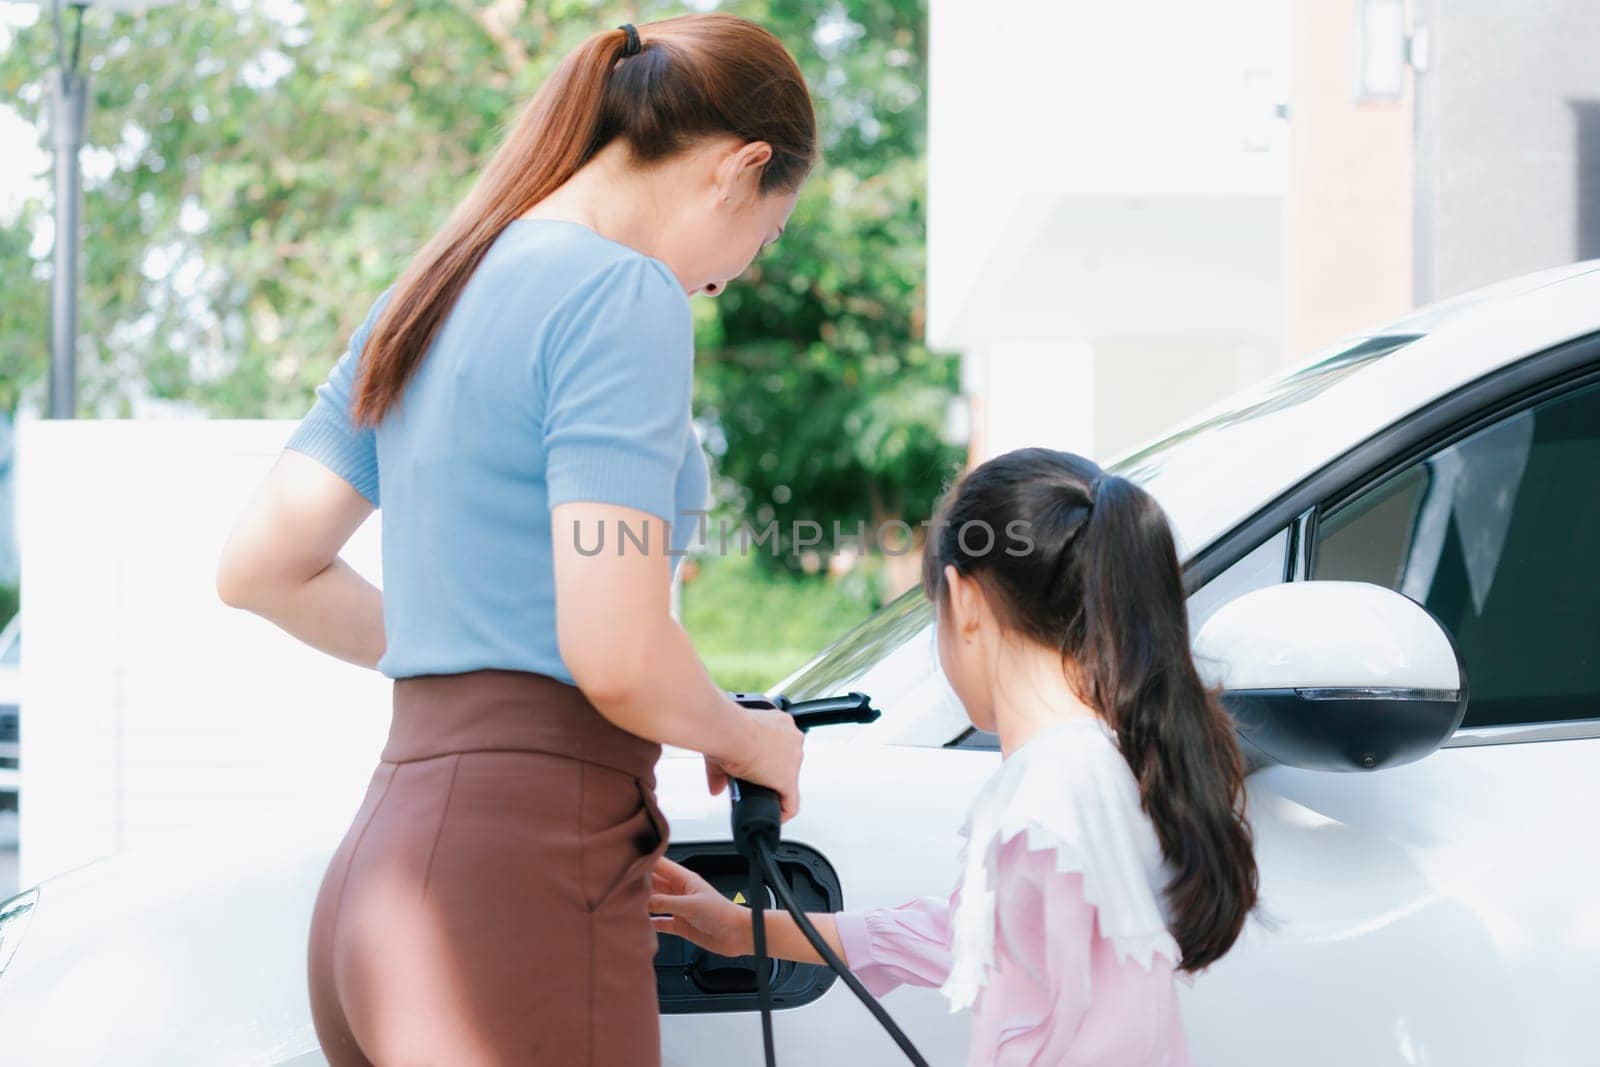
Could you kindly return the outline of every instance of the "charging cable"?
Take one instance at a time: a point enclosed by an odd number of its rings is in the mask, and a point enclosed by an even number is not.
[[[916,1067],[929,1067],[925,1059],[879,1003],[827,943],[795,899],[773,853],[780,838],[781,803],[775,790],[733,778],[729,784],[735,849],[746,859],[749,870],[749,891],[758,996],[762,1020],[763,1051],[767,1067],[776,1067],[771,1017],[770,966],[767,958],[764,915],[768,885],[818,954],[859,999]],[[864,694],[853,692],[844,697],[793,703],[781,695],[771,698],[756,694],[733,694],[734,700],[747,707],[777,708],[791,713],[802,732],[816,725],[846,722],[873,722],[880,716]]]

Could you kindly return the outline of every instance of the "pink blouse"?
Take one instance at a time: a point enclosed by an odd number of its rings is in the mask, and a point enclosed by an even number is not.
[[[1019,834],[999,846],[996,861],[994,970],[973,1005],[968,1067],[1187,1067],[1190,1062],[1176,996],[1173,962],[1155,953],[1148,968],[1132,957],[1119,958],[1110,941],[1101,936],[1096,908],[1085,901],[1081,874],[1057,872],[1053,851],[1029,851],[1027,834]],[[897,906],[836,913],[835,919],[848,964],[869,990],[879,996],[901,985],[940,987],[952,971],[950,916],[961,894],[959,885],[948,900],[928,896]]]

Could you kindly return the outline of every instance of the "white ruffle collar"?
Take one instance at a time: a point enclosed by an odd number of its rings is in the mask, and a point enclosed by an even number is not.
[[[1054,849],[1057,872],[1081,874],[1085,901],[1097,909],[1100,934],[1110,940],[1119,959],[1134,958],[1147,969],[1158,952],[1177,965],[1182,955],[1169,931],[1163,889],[1169,876],[1153,826],[1141,807],[1137,782],[1116,744],[1115,733],[1099,718],[1068,719],[1039,733],[1006,758],[980,790],[962,828],[961,893],[951,920],[952,971],[942,989],[954,1012],[971,1005],[988,980],[993,961],[995,861],[1001,845],[1026,830],[1028,850]]]

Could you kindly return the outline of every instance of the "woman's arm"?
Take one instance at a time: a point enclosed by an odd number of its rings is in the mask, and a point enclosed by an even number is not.
[[[375,667],[385,648],[381,593],[338,557],[341,547],[378,505],[378,469],[374,429],[353,425],[349,412],[361,350],[393,288],[376,299],[327,378],[315,391],[315,401],[241,515],[220,554],[216,577],[217,593],[226,604],[257,613],[317,649],[364,667]]]
[[[385,648],[381,592],[337,556],[349,537],[374,510],[372,503],[346,480],[321,463],[297,451],[284,450],[238,520],[221,553],[216,574],[217,593],[226,604],[258,614],[315,648],[364,667],[375,667]]]
[[[667,525],[662,519],[630,506],[593,502],[567,502],[551,509],[558,643],[561,657],[582,692],[606,718],[636,735],[704,753],[727,772],[779,790],[785,820],[798,810],[797,779],[804,738],[785,712],[744,709],[711,680],[683,627],[670,615],[670,561]],[[725,784],[721,774],[712,768],[710,785],[715,793]]]
[[[712,682],[683,628],[670,616],[670,557],[667,523],[678,517],[677,475],[695,438],[690,415],[693,373],[693,321],[685,293],[667,269],[642,256],[614,261],[580,286],[552,317],[553,324],[530,364],[530,396],[545,397],[540,417],[551,522],[558,646],[562,661],[580,689],[605,717],[638,736],[705,752],[711,791],[721,791],[725,772],[779,790],[785,820],[797,812],[802,735],[784,712],[744,710]]]

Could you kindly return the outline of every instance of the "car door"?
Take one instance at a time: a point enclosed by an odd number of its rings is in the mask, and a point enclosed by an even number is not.
[[[1295,578],[1369,581],[1398,590],[1427,607],[1453,634],[1466,667],[1471,696],[1466,721],[1447,746],[1414,764],[1368,774],[1329,774],[1273,766],[1251,776],[1249,798],[1262,879],[1260,912],[1237,948],[1187,991],[1183,1006],[1198,1063],[1566,1064],[1593,1063],[1592,1005],[1600,994],[1600,911],[1591,888],[1600,871],[1600,595],[1600,377],[1592,373],[1533,390],[1465,420],[1439,439],[1362,474],[1309,510],[1291,533],[1299,550],[1287,564]]]
[[[1593,836],[1582,814],[1593,810],[1595,786],[1574,776],[1598,771],[1595,691],[1578,671],[1565,698],[1534,687],[1522,693],[1523,721],[1500,723],[1516,693],[1501,684],[1492,721],[1470,719],[1449,747],[1411,766],[1348,776],[1270,766],[1251,775],[1248,796],[1262,878],[1262,905],[1235,951],[1181,993],[1198,1064],[1577,1062],[1580,1003],[1594,999],[1599,920],[1579,895],[1595,874]],[[1455,577],[1482,596],[1500,579],[1453,567],[1451,552],[1499,539],[1508,588],[1566,575],[1591,612],[1600,600],[1593,569],[1541,570],[1530,566],[1594,544],[1595,522],[1569,543],[1549,502],[1565,491],[1597,499],[1594,395],[1568,380],[1553,391],[1492,389],[1488,402],[1438,427],[1439,409],[1419,414],[1427,438],[1375,447],[1310,483],[1317,497],[1274,503],[1232,537],[1191,563],[1190,617],[1196,629],[1222,604],[1255,588],[1308,577],[1376,581],[1421,599],[1466,644],[1469,682],[1498,644],[1479,621],[1445,611]],[[800,698],[859,688],[872,694],[886,711],[882,723],[810,739],[802,790],[807,808],[785,831],[785,839],[809,846],[838,874],[846,908],[892,903],[947,890],[954,880],[955,828],[977,788],[998,762],[994,736],[971,730],[936,669],[926,607],[910,598],[886,610],[781,689]],[[775,1016],[779,1048],[802,1062],[899,1063],[903,1059],[846,990],[835,984],[825,995]],[[745,1063],[760,1043],[754,1016],[727,1014],[712,996],[691,1012],[664,1020],[666,1063]],[[681,856],[728,838],[726,801],[706,799],[698,760],[664,763],[662,792]],[[966,1027],[931,990],[901,989],[885,1003],[933,1063],[963,1063]],[[1448,508],[1436,492],[1431,510],[1395,502],[1406,486],[1444,483],[1433,469],[1457,471]],[[1538,621],[1540,640],[1600,633],[1593,616],[1580,612]],[[1531,635],[1522,599],[1482,599],[1503,629]],[[1518,517],[1515,525],[1481,499],[1515,471],[1519,491],[1502,503]],[[1288,503],[1298,519],[1272,528],[1261,520]],[[1527,458],[1509,465],[1494,428]],[[1436,556],[1426,593],[1419,597],[1429,552]],[[1522,742],[1562,736],[1561,746]],[[876,744],[850,744],[868,730]],[[1554,989],[1532,979],[1556,975]],[[1523,1057],[1531,1042],[1543,1058]]]

